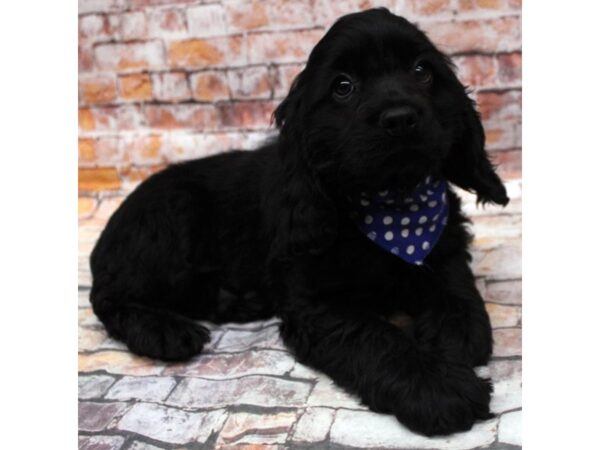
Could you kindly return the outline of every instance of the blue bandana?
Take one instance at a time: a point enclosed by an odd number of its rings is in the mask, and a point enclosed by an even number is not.
[[[409,193],[404,192],[382,191],[372,195],[362,193],[355,203],[355,212],[354,216],[360,231],[376,244],[387,251],[412,264],[421,265],[438,241],[447,222],[448,210],[446,195],[447,183],[443,178],[435,180],[428,176],[423,182],[419,183],[413,191]]]

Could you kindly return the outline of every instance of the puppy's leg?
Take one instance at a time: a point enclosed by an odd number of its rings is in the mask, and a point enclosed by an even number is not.
[[[481,296],[476,287],[474,277],[467,263],[465,258],[458,258],[450,261],[439,269],[441,290],[442,294],[431,303],[430,307],[419,316],[415,325],[417,339],[423,344],[431,345],[442,351],[445,357],[454,361],[463,362],[471,366],[486,365],[491,355],[493,343],[491,324]]]
[[[116,304],[111,301],[103,302],[101,297],[96,296],[93,304],[95,312],[105,326],[109,335],[124,342],[132,352],[144,356],[170,361],[184,360],[196,354],[200,353],[204,345],[210,340],[209,332],[206,328],[183,316],[165,309],[155,308],[144,305],[129,303]]]
[[[475,420],[492,418],[489,408],[491,387],[488,381],[478,378],[470,367],[459,363],[446,361],[433,351],[425,351],[401,330],[386,322],[360,312],[338,311],[326,306],[319,302],[295,298],[282,312],[282,335],[285,342],[293,350],[299,361],[326,373],[338,384],[352,392],[357,393],[365,404],[375,411],[395,414],[398,420],[413,430],[426,435],[441,435],[470,429]]]
[[[187,186],[176,185],[176,178],[167,173],[158,178],[152,179],[132,194],[113,215],[99,239],[91,255],[93,283],[90,299],[94,311],[112,337],[123,341],[133,353],[166,360],[182,360],[199,353],[210,337],[206,328],[194,322],[190,318],[205,318],[215,311],[218,295],[218,282],[214,267],[214,252],[211,248],[209,222],[201,219],[208,212],[202,197]]]

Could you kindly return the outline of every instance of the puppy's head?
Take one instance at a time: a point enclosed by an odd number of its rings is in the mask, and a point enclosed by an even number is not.
[[[420,30],[403,18],[394,15],[385,9],[376,9],[344,16],[337,21],[311,52],[306,67],[295,80],[288,96],[275,111],[275,120],[281,132],[281,154],[295,191],[299,193],[299,184],[305,185],[297,201],[314,202],[315,209],[337,203],[335,199],[365,191],[392,189],[410,189],[428,175],[442,176],[464,189],[476,192],[479,201],[505,205],[508,201],[504,186],[494,171],[485,151],[483,127],[472,102],[454,73],[449,59],[437,49]],[[311,207],[299,205],[306,218]]]

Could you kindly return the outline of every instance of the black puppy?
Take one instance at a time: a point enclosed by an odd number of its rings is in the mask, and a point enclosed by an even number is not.
[[[451,63],[414,25],[382,8],[341,17],[314,48],[306,65],[273,115],[280,132],[276,140],[253,152],[232,152],[172,166],[142,183],[113,215],[91,255],[93,309],[112,336],[125,342],[134,353],[167,360],[182,360],[200,353],[210,334],[193,319],[221,322],[251,321],[278,315],[282,320],[281,335],[298,360],[321,371],[363,400],[372,410],[393,414],[405,425],[426,435],[443,434],[469,429],[476,419],[489,419],[490,383],[477,377],[471,367],[487,363],[492,349],[490,322],[469,266],[469,239],[458,198],[446,181],[477,194],[479,202],[508,203],[507,194],[484,151],[484,133],[476,110],[451,69]],[[414,327],[407,332],[382,319],[400,310],[414,317]]]

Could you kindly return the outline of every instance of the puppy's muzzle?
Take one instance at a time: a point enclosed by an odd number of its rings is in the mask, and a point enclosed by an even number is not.
[[[393,136],[402,136],[414,132],[418,125],[420,118],[417,111],[414,107],[407,105],[388,109],[382,112],[379,118],[379,125],[389,134]]]

